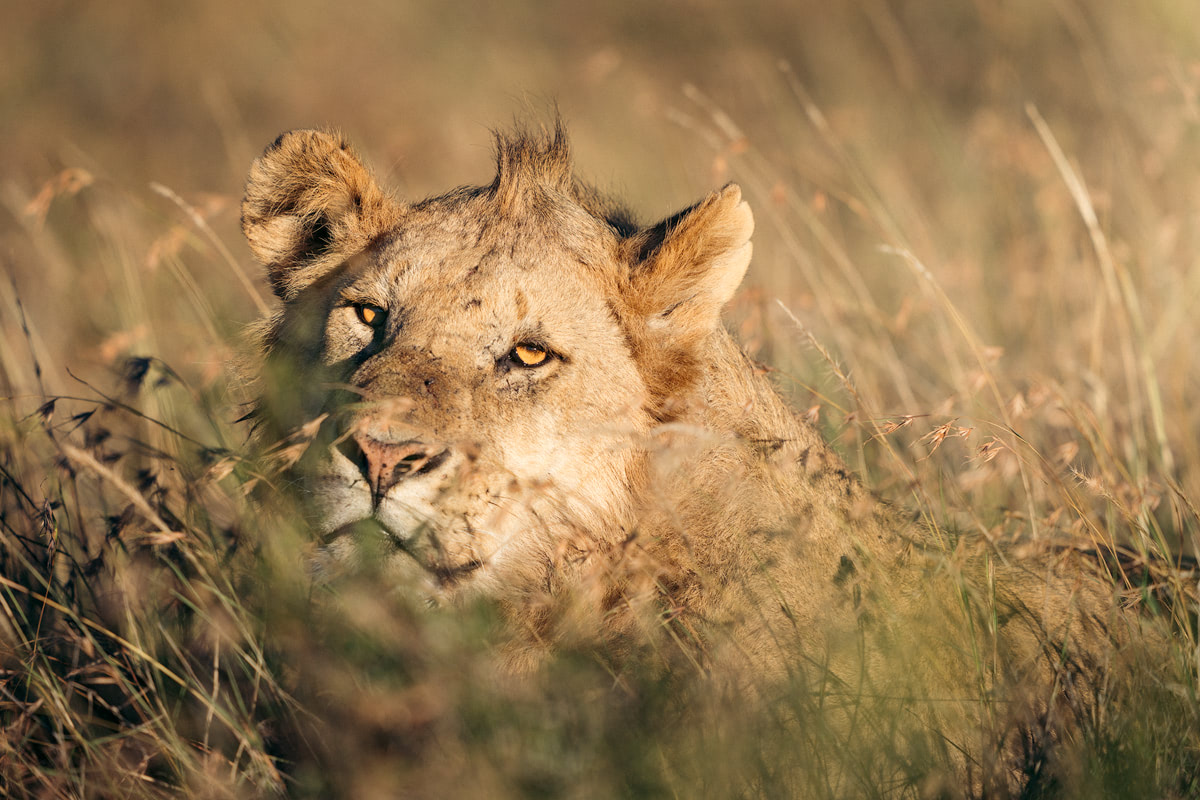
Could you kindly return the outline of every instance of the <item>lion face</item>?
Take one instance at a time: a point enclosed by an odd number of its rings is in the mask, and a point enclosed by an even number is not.
[[[343,411],[338,439],[306,477],[317,505],[320,531],[327,536],[367,521],[446,584],[500,569],[507,559],[546,561],[571,529],[607,535],[626,518],[637,442],[649,427],[644,388],[616,319],[605,303],[604,270],[582,266],[561,243],[538,237],[536,244],[473,217],[471,210],[440,207],[419,210],[370,254],[354,261],[333,284],[322,334],[322,365],[352,388],[358,402]]]
[[[366,553],[405,564],[438,591],[545,582],[566,561],[578,561],[623,539],[636,524],[652,435],[702,365],[700,346],[749,262],[750,215],[735,186],[655,228],[639,231],[618,216],[603,213],[593,195],[572,180],[562,137],[540,148],[525,140],[501,143],[501,173],[490,187],[461,190],[416,205],[402,205],[385,197],[343,143],[328,134],[301,132],[282,136],[253,167],[242,214],[245,231],[284,304],[267,335],[269,381],[263,411],[285,430],[322,418],[321,435],[298,466],[297,478],[317,530],[335,554]]]

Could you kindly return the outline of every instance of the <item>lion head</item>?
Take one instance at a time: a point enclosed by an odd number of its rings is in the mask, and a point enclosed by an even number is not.
[[[296,471],[317,528],[335,553],[362,552],[363,542],[375,543],[371,553],[409,565],[436,592],[554,584],[568,566],[609,550],[648,524],[655,440],[673,427],[692,425],[715,362],[731,358],[718,315],[743,278],[751,257],[752,213],[733,184],[654,226],[643,227],[574,176],[562,126],[549,137],[498,136],[496,178],[487,186],[463,188],[408,204],[386,195],[340,135],[299,130],[281,135],[252,166],[243,205],[243,229],[283,306],[265,331],[269,379],[262,414],[280,433],[323,418],[322,436]]]

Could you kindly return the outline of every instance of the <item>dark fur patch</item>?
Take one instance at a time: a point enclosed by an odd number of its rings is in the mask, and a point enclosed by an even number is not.
[[[855,574],[857,570],[853,561],[844,554],[840,558],[837,570],[833,577],[833,584],[840,586],[846,582],[849,578]]]
[[[310,230],[308,241],[301,258],[316,258],[324,255],[330,250],[333,240],[333,231],[327,219],[323,216],[317,218],[313,223]]]

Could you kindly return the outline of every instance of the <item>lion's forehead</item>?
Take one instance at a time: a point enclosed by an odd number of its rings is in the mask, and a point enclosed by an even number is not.
[[[442,280],[483,280],[527,271],[536,272],[546,264],[555,270],[610,273],[617,270],[616,241],[611,230],[589,215],[550,210],[540,215],[500,216],[476,208],[477,199],[445,204],[439,203],[414,209],[396,226],[382,250],[383,260],[400,263],[437,265]]]
[[[405,231],[380,250],[371,268],[371,282],[380,287],[387,303],[403,313],[410,325],[425,321],[443,327],[450,323],[461,331],[476,329],[481,333],[500,327],[522,326],[527,334],[537,327],[556,328],[563,336],[581,325],[593,333],[599,324],[611,321],[611,280],[595,266],[581,262],[577,254],[555,242],[533,241],[515,237],[487,236],[458,227],[442,228],[429,226],[416,233]]]

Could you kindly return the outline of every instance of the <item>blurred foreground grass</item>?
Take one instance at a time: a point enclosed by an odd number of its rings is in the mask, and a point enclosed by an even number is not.
[[[503,11],[374,3],[349,16],[315,3],[207,6],[28,4],[12,10],[3,40],[0,218],[0,392],[6,397],[0,436],[0,787],[11,796],[254,796],[280,790],[301,796],[690,796],[913,797],[982,793],[994,765],[973,764],[974,787],[947,782],[958,744],[893,700],[860,697],[861,723],[846,732],[824,691],[801,680],[762,688],[779,702],[751,707],[713,685],[632,665],[619,672],[583,644],[526,679],[495,674],[493,609],[432,612],[380,591],[371,578],[314,596],[288,512],[246,495],[276,481],[278,462],[245,455],[244,388],[228,366],[243,346],[242,328],[270,302],[235,229],[240,184],[251,157],[285,127],[332,123],[349,130],[387,182],[414,196],[488,178],[486,127],[527,111],[521,96],[556,97],[571,125],[582,173],[621,192],[648,219],[679,208],[726,179],[741,182],[759,220],[752,277],[728,315],[739,336],[878,492],[947,530],[972,532],[1008,546],[1055,537],[1156,560],[1155,587],[1179,599],[1148,624],[1170,634],[1168,649],[1113,654],[1138,667],[1105,687],[1095,716],[1049,760],[1031,743],[1025,796],[1194,797],[1200,790],[1195,571],[1200,483],[1200,371],[1194,343],[1200,339],[1200,29],[1190,2],[871,3],[826,7],[818,2],[632,5],[517,4]]]

